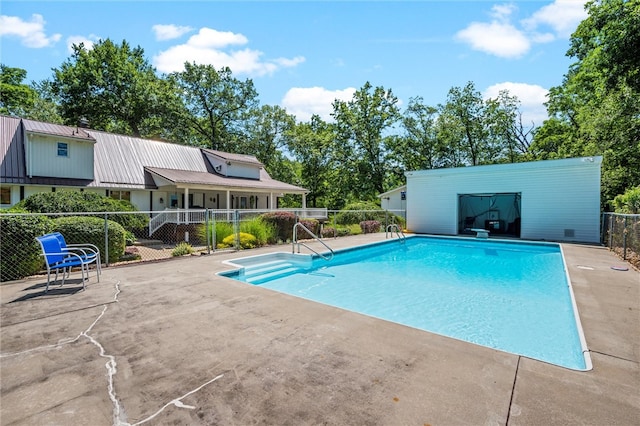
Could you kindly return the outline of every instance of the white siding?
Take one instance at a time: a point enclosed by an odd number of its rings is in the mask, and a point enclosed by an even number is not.
[[[260,179],[260,169],[254,166],[247,165],[241,164],[237,164],[232,162],[227,169],[227,176],[254,179]]]
[[[601,157],[590,157],[514,164],[470,167],[465,168],[432,170],[407,173],[407,228],[415,232],[452,235],[457,233],[458,217],[458,195],[480,193],[521,193],[521,239],[586,242],[600,242],[600,177]]]
[[[72,178],[93,180],[94,176],[94,143],[89,141],[81,141],[69,139],[36,135],[28,136],[27,149],[27,175],[32,176],[41,176],[61,178]],[[58,155],[58,142],[67,144],[68,150],[68,157],[63,157]]]

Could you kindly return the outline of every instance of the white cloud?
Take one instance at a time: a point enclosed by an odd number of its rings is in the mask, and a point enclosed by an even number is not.
[[[87,37],[83,36],[71,36],[66,39],[67,50],[69,53],[73,53],[73,45],[78,45],[83,42],[85,50],[91,50],[95,42],[99,41],[101,38],[96,35],[92,34]]]
[[[174,39],[179,37],[193,30],[193,28],[186,26],[177,26],[172,24],[168,25],[157,24],[152,27],[153,32],[155,33],[156,40],[161,41]]]
[[[537,11],[529,18],[522,21],[522,23],[528,30],[534,30],[541,26],[549,26],[554,30],[558,37],[568,38],[577,27],[577,25],[589,15],[584,9],[585,0],[555,0],[552,4],[546,5]]]
[[[501,57],[510,58],[515,58],[520,57],[529,51],[531,44],[530,40],[520,31],[510,24],[495,21],[490,23],[483,23],[477,22],[471,23],[466,29],[459,31],[456,35],[457,39],[467,43],[475,50],[481,51]]]
[[[223,32],[208,28],[201,28],[198,34],[192,35],[186,43],[174,46],[160,53],[153,58],[154,65],[159,71],[167,73],[181,71],[185,62],[194,62],[200,64],[209,64],[216,68],[229,67],[234,74],[245,74],[256,76],[271,74],[281,68],[293,67],[305,61],[305,57],[299,56],[292,58],[277,58],[273,60],[262,60],[263,52],[247,48],[240,50],[234,50],[229,47],[248,44],[248,40],[244,35],[230,32]]]
[[[322,87],[317,87],[301,88],[293,87],[286,93],[281,102],[281,106],[286,108],[287,112],[296,116],[297,120],[302,122],[310,120],[311,116],[315,114],[319,116],[325,121],[334,121],[330,115],[333,111],[333,102],[337,99],[344,101],[351,101],[356,90],[355,88],[348,88],[341,90],[329,90]]]
[[[517,26],[511,22],[512,16],[517,9],[514,3],[494,5],[491,10],[491,22],[472,22],[465,28],[457,32],[455,38],[467,44],[473,49],[504,58],[519,58],[528,52],[533,44],[549,43],[558,38],[565,38],[570,36],[580,22],[588,16],[583,7],[587,0],[555,0],[554,2],[539,9],[529,17],[521,20]]]
[[[517,97],[521,104],[522,120],[525,127],[531,126],[532,121],[537,126],[541,125],[548,117],[544,104],[548,99],[548,90],[538,85],[523,83],[507,82],[503,82],[492,85],[483,92],[484,99],[496,98],[501,91],[508,91],[510,95]]]
[[[43,48],[54,44],[61,39],[61,34],[54,34],[48,37],[44,30],[45,22],[41,14],[33,14],[30,21],[24,21],[20,18],[14,16],[0,15],[0,36],[13,36],[21,39],[21,44],[30,48]]]

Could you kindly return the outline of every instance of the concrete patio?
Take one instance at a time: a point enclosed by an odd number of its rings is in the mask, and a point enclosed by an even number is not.
[[[44,294],[45,276],[1,284],[0,424],[5,425],[61,424],[69,425],[179,424],[226,425],[268,424],[273,425],[638,425],[640,417],[640,274],[603,247],[564,244],[564,250],[593,367],[588,373],[575,371],[289,296],[214,275],[230,268],[222,261],[267,252],[290,250],[290,246],[277,246],[236,253],[221,253],[126,266],[104,268],[99,284],[93,275],[84,292],[78,280]],[[342,248],[385,239],[382,233],[329,240],[332,247]],[[629,266],[629,271],[612,270],[613,265]]]

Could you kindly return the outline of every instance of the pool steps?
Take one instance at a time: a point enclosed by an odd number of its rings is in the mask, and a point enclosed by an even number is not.
[[[282,277],[297,272],[302,271],[304,268],[289,261],[283,260],[278,260],[276,261],[268,262],[244,267],[241,275],[244,279],[245,282],[253,284],[260,284],[270,280]]]

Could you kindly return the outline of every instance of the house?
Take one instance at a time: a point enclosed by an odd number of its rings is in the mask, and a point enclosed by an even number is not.
[[[82,127],[59,125],[0,115],[0,151],[2,155],[0,174],[1,207],[9,207],[30,195],[44,191],[69,190],[92,191],[112,198],[128,200],[142,211],[158,211],[168,209],[206,208],[211,209],[275,209],[278,205],[278,198],[286,194],[302,194],[302,208],[306,207],[307,189],[272,179],[256,157],[102,132]]]
[[[394,211],[404,211],[406,208],[406,185],[404,185],[378,195],[381,200],[381,208],[385,210]]]
[[[469,233],[471,229],[487,229],[491,237],[510,236],[534,240],[569,241],[595,243],[600,242],[600,185],[602,156],[504,164],[406,172],[407,186],[407,229],[420,233],[452,235]]]

